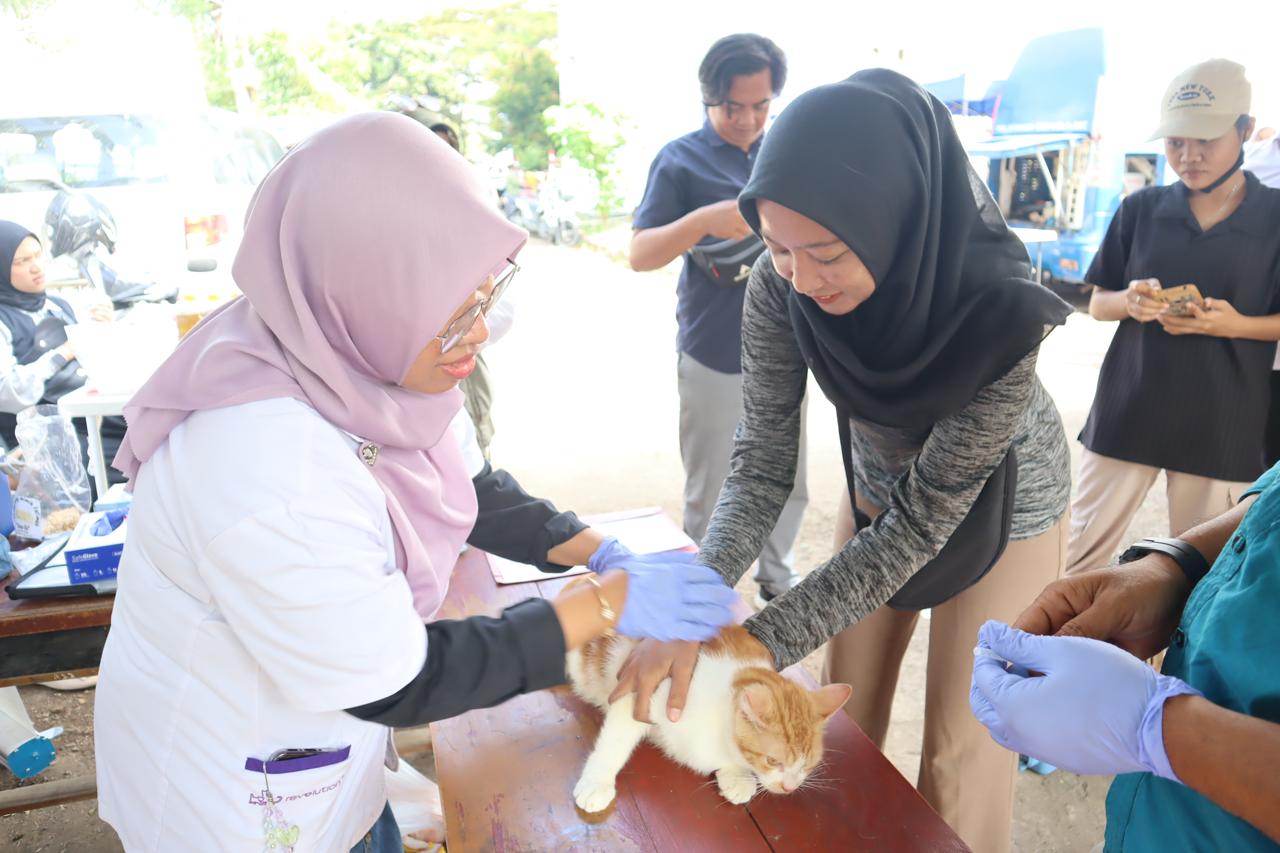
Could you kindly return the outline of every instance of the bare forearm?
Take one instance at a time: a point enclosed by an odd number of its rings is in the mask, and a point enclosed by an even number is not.
[[[1275,809],[1280,800],[1280,776],[1274,769],[1280,765],[1280,725],[1225,709],[1199,696],[1180,696],[1169,700],[1164,707],[1163,734],[1166,751],[1174,771],[1184,783],[1227,811],[1243,819],[1276,841],[1280,843],[1280,810]]]
[[[1095,319],[1102,321],[1116,321],[1125,319],[1129,316],[1126,304],[1128,292],[1124,290],[1114,291],[1095,286],[1089,302],[1089,315]]]
[[[1239,315],[1231,331],[1230,337],[1241,339],[1271,342],[1280,340],[1280,314],[1262,316],[1253,316]]]
[[[660,269],[692,247],[708,233],[703,216],[704,208],[699,208],[666,225],[637,230],[633,234],[630,247],[629,260],[634,271],[645,271]]]
[[[580,585],[574,585],[559,594],[552,604],[564,634],[566,650],[572,650],[603,634],[609,629],[615,627],[616,619],[611,624],[603,618],[596,587],[584,583]],[[626,600],[627,574],[623,571],[612,571],[598,577],[605,598],[616,615],[621,613]]]
[[[597,531],[591,528],[587,528],[566,541],[548,551],[547,558],[549,562],[562,566],[584,566],[599,547],[605,537]]]

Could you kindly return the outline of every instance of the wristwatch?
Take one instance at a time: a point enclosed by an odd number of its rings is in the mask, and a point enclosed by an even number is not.
[[[1134,543],[1119,556],[1118,565],[1132,562],[1152,552],[1161,553],[1173,559],[1187,578],[1193,588],[1208,572],[1211,565],[1199,550],[1186,541],[1176,538],[1149,537]]]

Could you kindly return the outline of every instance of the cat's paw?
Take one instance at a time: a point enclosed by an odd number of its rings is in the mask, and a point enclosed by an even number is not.
[[[574,796],[577,806],[587,813],[595,813],[603,811],[612,803],[616,796],[615,780],[611,779],[606,780],[584,776],[578,781],[574,789]]]
[[[723,797],[732,804],[745,804],[753,797],[757,789],[757,782],[754,775],[736,770],[720,770],[715,773],[718,787]]]

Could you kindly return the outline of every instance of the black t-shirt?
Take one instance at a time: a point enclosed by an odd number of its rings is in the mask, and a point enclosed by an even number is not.
[[[1192,335],[1171,336],[1155,321],[1143,324],[1127,318],[1120,323],[1103,363],[1093,406],[1080,439],[1092,452],[1119,459],[1226,481],[1252,481],[1263,473],[1263,437],[1269,398],[1269,377],[1276,350],[1276,343]],[[1202,232],[1189,207],[1187,188],[1182,183],[1146,189],[1129,196],[1122,203],[1085,278],[1089,283],[1111,290],[1124,290],[1133,279],[1156,278],[1167,288],[1193,282],[1204,297],[1227,300],[1243,315],[1260,316],[1280,313],[1280,190],[1264,187],[1253,175],[1246,173],[1246,197],[1231,217]]]

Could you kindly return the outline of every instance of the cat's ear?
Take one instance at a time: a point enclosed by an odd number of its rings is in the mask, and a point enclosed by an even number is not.
[[[759,684],[752,684],[740,689],[738,696],[738,709],[745,719],[758,729],[766,729],[765,719],[773,709],[773,698],[768,688]]]
[[[852,688],[849,684],[838,683],[826,685],[810,694],[813,699],[815,711],[821,720],[825,721],[835,714],[849,699],[852,693]]]

